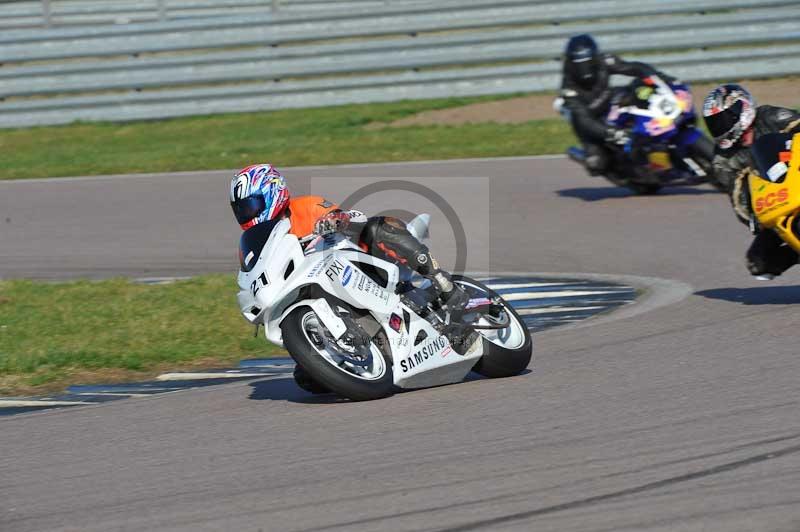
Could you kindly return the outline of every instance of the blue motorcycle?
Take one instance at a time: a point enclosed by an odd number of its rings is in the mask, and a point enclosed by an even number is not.
[[[640,194],[654,194],[664,186],[693,185],[708,182],[720,190],[725,189],[714,177],[712,162],[714,155],[714,142],[696,128],[697,115],[694,110],[691,92],[687,85],[678,81],[666,81],[654,75],[643,79],[634,79],[628,86],[618,89],[613,97],[606,120],[609,125],[630,131],[631,141],[623,146],[608,144],[607,148],[612,156],[612,161],[605,177],[615,185],[627,187]],[[584,149],[572,146],[567,153],[571,159],[583,164],[585,159]]]

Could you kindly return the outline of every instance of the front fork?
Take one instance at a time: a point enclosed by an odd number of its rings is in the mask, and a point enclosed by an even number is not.
[[[702,153],[709,150],[700,149],[696,143],[704,141],[702,132],[694,127],[686,127],[673,139],[677,149],[675,153],[695,176],[702,178],[709,178],[708,169],[698,162],[698,159],[710,164],[713,157],[713,147],[711,153]]]

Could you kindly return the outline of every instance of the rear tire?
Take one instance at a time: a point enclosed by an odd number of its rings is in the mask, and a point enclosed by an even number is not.
[[[379,374],[368,378],[360,377],[346,369],[344,364],[338,365],[323,354],[328,348],[328,344],[315,344],[311,339],[314,335],[309,333],[309,323],[315,320],[318,327],[324,328],[311,307],[303,306],[295,309],[285,318],[281,325],[284,344],[292,357],[310,376],[319,385],[341,396],[356,401],[379,399],[392,395],[394,391],[394,386],[391,357],[386,354],[380,344],[388,348],[388,341],[376,342],[372,339],[369,347],[373,357],[382,357],[375,361],[375,366],[381,366]]]
[[[525,336],[521,344],[512,348],[504,347],[491,341],[481,334],[483,345],[483,354],[472,370],[488,378],[503,378],[518,375],[529,366],[532,356],[532,341],[531,336],[524,322],[514,308],[504,300],[503,301],[506,311],[514,322],[521,326]],[[469,287],[477,287],[490,298],[502,297],[482,283],[467,277],[453,274],[453,281],[466,289],[471,293],[476,292]],[[476,332],[481,333],[481,329]]]

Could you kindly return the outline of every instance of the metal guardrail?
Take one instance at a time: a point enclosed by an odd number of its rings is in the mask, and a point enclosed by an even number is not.
[[[0,127],[17,127],[85,120],[131,120],[223,112],[236,112],[399,99],[555,90],[560,80],[560,62],[556,60],[568,35],[589,31],[595,33],[604,49],[627,54],[651,52],[641,58],[689,80],[800,74],[800,11],[795,0],[679,0],[668,3],[657,0],[642,0],[635,5],[619,0],[556,3],[551,0],[443,0],[435,4],[413,0],[395,0],[386,8],[365,2],[357,9],[335,11],[336,2],[328,0],[330,18],[319,10],[241,16],[233,7],[228,17],[199,18],[112,28],[102,27],[60,28],[32,33],[23,29],[0,33],[0,99]],[[292,0],[307,5],[319,5],[320,0]],[[248,19],[254,32],[240,30]],[[616,21],[590,22],[595,19],[609,19],[616,14]],[[48,64],[26,64],[32,61],[50,60]],[[489,66],[498,62],[519,64]],[[198,4],[207,0],[182,0]]]
[[[118,71],[126,73],[150,71],[156,75],[168,69],[174,74],[179,67],[192,67],[195,72],[208,65],[224,65],[228,67],[260,61],[277,61],[287,59],[330,58],[347,55],[351,59],[357,59],[357,55],[369,53],[413,52],[426,49],[447,51],[462,46],[480,47],[486,45],[509,43],[521,43],[526,46],[526,57],[547,59],[554,56],[554,50],[559,50],[562,43],[550,42],[546,39],[564,39],[576,33],[591,32],[597,36],[608,36],[604,46],[614,48],[613,40],[622,34],[629,40],[636,40],[640,47],[664,46],[643,33],[672,30],[706,30],[710,28],[723,28],[734,24],[738,26],[792,21],[800,19],[800,10],[793,8],[779,8],[774,10],[701,16],[693,15],[679,15],[663,20],[653,20],[537,27],[532,29],[511,29],[450,34],[430,37],[375,39],[364,41],[329,44],[314,44],[302,46],[261,48],[254,50],[239,50],[231,52],[205,52],[188,55],[155,56],[111,61],[91,59],[79,62],[28,66],[10,66],[0,69],[0,79],[18,79],[41,76],[96,75]],[[781,36],[771,32],[760,32],[767,41]],[[272,65],[269,71],[273,77],[286,77]],[[355,68],[352,60],[341,66],[343,70]],[[722,39],[727,40],[731,36],[723,30]]]
[[[525,77],[501,78],[490,79],[482,78],[459,81],[425,82],[404,84],[392,83],[365,88],[339,87],[335,90],[328,90],[286,93],[242,94],[230,94],[218,99],[198,99],[171,101],[114,103],[110,105],[93,105],[84,108],[54,109],[26,113],[17,120],[10,118],[7,127],[21,127],[50,124],[66,124],[77,120],[86,121],[113,121],[143,120],[207,114],[209,108],[213,108],[215,113],[231,113],[350,104],[368,102],[386,102],[410,99],[437,98],[515,93],[551,89],[560,83],[560,75],[539,76],[533,81]],[[761,61],[746,61],[727,64],[710,73],[708,65],[699,65],[675,68],[671,72],[686,79],[706,81],[722,78],[736,78],[743,67],[757,77],[782,76],[798,72],[800,61],[794,58],[773,60],[768,65]]]
[[[555,2],[551,0],[482,0],[471,2],[455,0],[441,0],[435,4],[413,5],[376,10],[348,11],[332,10],[315,13],[240,15],[146,24],[133,24],[117,27],[92,27],[56,29],[45,31],[9,30],[0,34],[0,43],[4,43],[2,61],[56,59],[71,57],[218,48],[233,46],[284,45],[292,43],[339,38],[374,37],[389,35],[413,35],[423,32],[466,30],[506,26],[559,24],[572,22],[694,13],[701,15],[704,11],[797,6],[797,0],[678,0],[667,3],[662,0],[641,0],[632,5],[626,0],[591,0],[587,2]],[[29,50],[18,58],[13,55],[16,49]],[[37,47],[30,47],[29,43],[39,43]]]
[[[306,78],[333,74],[347,75],[356,73],[486,64],[499,61],[541,59],[550,58],[563,44],[563,38],[502,42],[487,42],[432,46],[414,49],[386,49],[375,51],[353,51],[346,55],[322,55],[309,57],[267,58],[242,62],[232,60],[206,64],[164,67],[159,65],[131,70],[124,68],[109,72],[93,72],[90,77],[83,72],[53,76],[49,73],[14,78],[12,69],[8,76],[12,79],[0,79],[0,97],[44,95],[94,91],[123,90],[136,90],[169,86],[223,83],[233,78],[241,82],[269,79]],[[603,40],[604,48],[618,52],[628,52],[662,48],[661,42],[668,40],[676,48],[726,45],[734,42],[739,45],[768,42],[778,43],[797,39],[797,29],[800,25],[800,12],[796,12],[793,19],[775,20],[765,23],[740,25],[738,33],[734,40],[726,28],[707,31],[698,36],[695,28],[664,31],[654,31],[623,35],[610,35]]]
[[[122,24],[171,20],[182,21],[193,19],[235,15],[266,13],[283,15],[303,14],[308,18],[331,16],[339,18],[359,13],[402,12],[412,7],[435,8],[439,4],[426,0],[209,0],[157,0],[109,2],[109,0],[69,1],[27,2],[20,8],[7,8],[0,10],[0,28],[26,27],[47,25],[45,13],[49,13],[51,23],[67,26],[83,25]],[[502,3],[531,4],[549,2],[553,0],[506,0]],[[486,4],[485,0],[461,0],[458,7],[467,7],[472,4]]]
[[[270,10],[274,12],[298,9],[310,9],[327,6],[338,0],[170,0],[120,1],[110,2],[106,0],[37,0],[13,2],[6,5],[0,4],[0,28],[53,26],[58,25],[101,24],[121,24],[177,18],[206,17],[229,13],[231,8],[241,12]],[[350,8],[368,5],[379,6],[388,4],[390,0],[348,0],[338,7]]]
[[[22,111],[31,111],[67,108],[155,103],[179,102],[183,100],[206,100],[327,91],[331,92],[339,89],[369,88],[434,83],[448,83],[486,79],[501,83],[510,78],[526,78],[528,85],[523,91],[536,91],[555,90],[560,80],[560,62],[552,61],[542,63],[480,68],[456,69],[428,72],[407,72],[399,74],[382,74],[362,77],[352,76],[345,82],[336,78],[327,78],[289,82],[275,82],[243,85],[235,87],[180,89],[171,91],[133,92],[112,95],[74,96],[55,99],[40,99],[25,101],[10,102],[5,106],[5,110]],[[647,55],[631,55],[631,59],[654,63],[669,69],[673,73],[682,66],[697,66],[711,76],[729,72],[740,61],[759,62],[768,68],[771,60],[778,58],[782,64],[800,53],[800,44],[785,46],[755,48],[751,50],[697,51],[669,54]],[[698,69],[686,70],[693,74],[686,79],[711,79],[697,77]],[[774,75],[785,75],[785,71]],[[715,64],[719,67],[708,67]]]

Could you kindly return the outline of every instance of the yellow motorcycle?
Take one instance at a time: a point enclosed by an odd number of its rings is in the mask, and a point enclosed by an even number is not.
[[[761,227],[774,230],[792,248],[800,254],[800,134],[775,133],[761,136],[751,147],[751,153],[758,173],[751,172],[749,176],[749,185],[751,205],[756,218]]]

